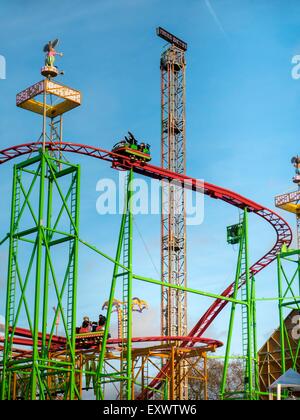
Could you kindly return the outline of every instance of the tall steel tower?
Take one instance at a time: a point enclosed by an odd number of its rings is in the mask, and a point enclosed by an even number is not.
[[[186,174],[186,138],[185,83],[185,72],[186,66],[185,55],[187,44],[163,29],[158,27],[157,35],[170,43],[162,53],[160,62],[161,76],[161,166],[172,171],[182,174]],[[185,198],[184,189],[180,186],[163,181],[162,186],[161,211],[161,269],[162,281],[180,286],[186,286],[186,231]],[[187,332],[187,299],[186,292],[162,286],[161,301],[161,335],[166,336],[185,336]],[[176,392],[176,399],[187,399],[187,381],[181,381]],[[184,366],[181,366],[177,377],[183,375]]]

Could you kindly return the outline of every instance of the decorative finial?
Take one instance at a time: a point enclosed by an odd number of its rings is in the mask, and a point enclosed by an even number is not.
[[[45,59],[45,64],[43,68],[41,70],[41,74],[45,77],[49,79],[53,78],[60,74],[61,75],[65,74],[64,73],[64,72],[59,70],[55,65],[55,61],[56,55],[63,56],[63,53],[59,53],[55,49],[59,42],[59,41],[60,40],[56,39],[52,41],[50,41],[44,46],[43,50],[46,54]]]
[[[291,161],[291,162],[295,168],[295,172],[296,174],[294,178],[293,177],[293,182],[299,185],[300,185],[300,158],[297,154],[297,156],[292,158]]]

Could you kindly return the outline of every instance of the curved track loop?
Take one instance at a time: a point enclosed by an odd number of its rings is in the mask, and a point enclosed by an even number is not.
[[[175,336],[145,336],[143,337],[133,337],[131,341],[134,343],[141,343],[164,342],[173,342],[177,341],[182,343],[191,341],[195,344],[201,344],[206,346],[210,346],[215,349],[223,346],[223,343],[221,341],[209,338],[199,337]],[[12,342],[16,345],[29,346],[33,346],[32,334],[30,330],[23,328],[18,327],[15,331],[15,335]],[[52,349],[62,350],[66,344],[66,338],[64,337],[53,335],[51,338],[51,342],[54,345]],[[120,344],[127,341],[120,338],[111,338],[107,340],[108,345],[113,345]],[[93,332],[90,336],[86,335],[85,338],[87,339],[91,339],[91,343],[93,343]],[[38,341],[39,345],[41,345],[42,336],[39,332]],[[46,335],[46,343],[48,343],[50,335]],[[4,337],[0,337],[0,343],[4,341]]]
[[[127,158],[105,150],[100,148],[81,144],[69,143],[46,143],[49,150],[75,153],[100,159],[111,163],[113,168],[126,170],[131,168],[137,173],[154,179],[171,181],[184,186],[184,188],[203,193],[212,198],[221,200],[241,209],[247,208],[250,212],[255,213],[269,223],[274,229],[276,233],[276,241],[272,249],[250,267],[251,275],[256,275],[274,260],[284,244],[290,246],[292,239],[292,233],[288,224],[275,212],[242,196],[231,191],[184,175],[175,173],[157,166],[146,164],[136,161],[134,162]],[[199,320],[187,337],[201,337],[228,302],[218,298]],[[42,147],[42,143],[27,143],[8,148],[4,150],[0,151],[0,164],[20,156],[38,151]],[[160,386],[160,380],[163,375],[163,371],[148,385],[154,388]],[[231,297],[233,293],[233,282],[222,294],[222,296]],[[182,346],[193,346],[194,342],[191,340],[182,342]],[[243,273],[240,279],[240,288],[245,282],[245,277]],[[142,398],[141,394],[138,398]]]

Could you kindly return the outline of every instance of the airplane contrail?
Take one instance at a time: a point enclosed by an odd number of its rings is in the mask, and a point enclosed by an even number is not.
[[[225,37],[228,39],[228,35],[227,34],[214,9],[211,3],[210,4],[210,0],[204,0],[205,3],[207,7],[209,12],[213,18],[216,24]]]

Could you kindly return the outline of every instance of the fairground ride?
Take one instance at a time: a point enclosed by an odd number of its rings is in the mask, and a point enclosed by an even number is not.
[[[168,152],[169,158],[159,166],[150,164],[143,154],[149,155],[149,148],[139,145],[133,149],[126,141],[121,153],[63,140],[63,115],[81,104],[81,92],[53,81],[58,71],[54,66],[43,66],[42,73],[46,78],[17,94],[17,106],[43,116],[43,130],[39,140],[6,148],[0,152],[0,165],[19,159],[13,169],[11,220],[9,232],[2,242],[9,241],[5,331],[2,348],[1,377],[1,399],[81,399],[83,391],[93,389],[96,399],[105,399],[112,386],[117,390],[117,399],[188,399],[187,381],[190,375],[197,376],[203,399],[207,399],[207,355],[223,345],[220,341],[204,337],[205,332],[229,302],[232,306],[231,325],[233,321],[235,305],[241,305],[244,310],[245,331],[243,331],[245,388],[240,392],[243,398],[255,400],[258,396],[254,277],[276,259],[283,247],[288,247],[292,240],[292,232],[287,223],[275,212],[230,190],[185,175],[185,162],[183,152],[185,137],[184,92],[184,58],[185,44],[165,31],[160,34],[166,37],[171,46],[163,53],[161,61],[162,81],[170,79],[171,85],[162,83],[163,98],[168,98],[168,107],[162,102],[162,141],[169,149],[163,148],[162,159]],[[162,258],[169,258],[160,280],[141,276],[134,271],[133,238],[134,231],[132,206],[133,182],[135,174],[158,180],[163,183],[163,193],[171,215],[174,204],[184,208],[184,190],[190,190],[227,203],[241,210],[241,222],[229,232],[228,240],[241,244],[235,279],[220,295],[188,287],[186,283],[185,258],[185,226],[184,213],[177,221],[164,219],[166,213],[162,211]],[[66,159],[69,154],[77,154],[107,162],[113,170],[127,171],[127,188],[116,253],[114,259],[80,237],[80,166]],[[82,244],[113,264],[113,269],[104,330],[81,335],[77,331],[78,244]],[[134,282],[144,282],[158,286],[162,291],[162,334],[156,337],[132,337],[132,304]],[[273,247],[254,264],[250,265],[248,250],[248,213],[255,214],[273,227],[276,237]],[[191,330],[186,332],[186,296],[187,292],[215,300]],[[116,297],[116,285],[122,283],[122,326],[119,338],[110,338],[109,330]],[[57,254],[64,263],[64,275],[57,276],[58,266]],[[59,336],[54,334],[59,316],[64,331]],[[181,96],[175,102],[179,108],[172,111],[175,86]],[[226,361],[221,395],[226,398]],[[174,166],[174,155],[180,158],[180,168]],[[232,330],[230,326],[227,349],[229,355]],[[27,323],[27,327],[19,326],[21,314]],[[244,294],[238,299],[238,290],[244,288]],[[178,270],[173,277],[174,261]],[[172,187],[165,187],[171,181]]]

